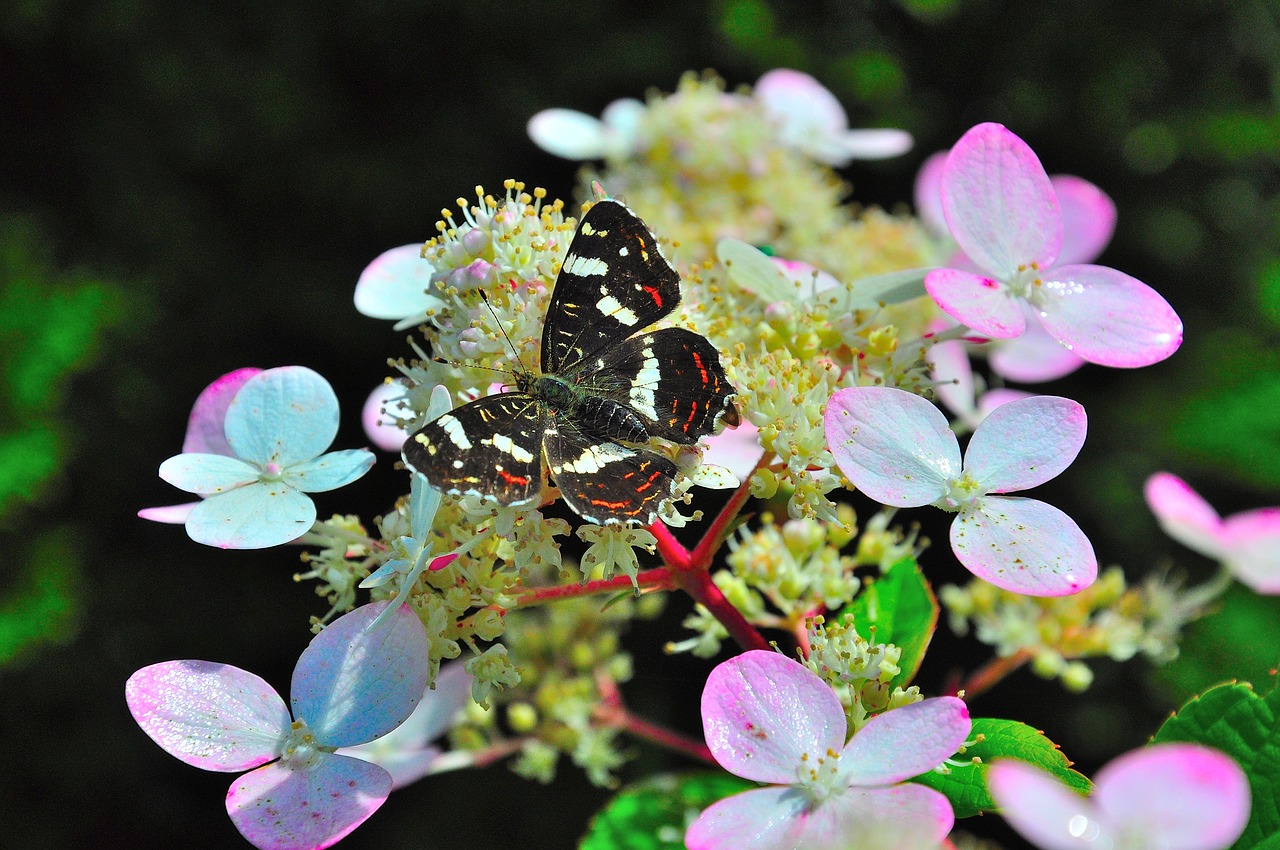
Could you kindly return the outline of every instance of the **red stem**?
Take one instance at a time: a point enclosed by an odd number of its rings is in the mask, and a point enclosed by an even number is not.
[[[594,717],[597,721],[639,738],[718,767],[718,763],[705,743],[632,714],[623,703],[615,682],[601,675],[597,680],[602,699],[595,709]]]
[[[994,658],[969,676],[962,686],[966,699],[970,700],[989,689],[1032,659],[1032,653],[1026,649],[1021,649],[1008,656]]]
[[[513,608],[524,607],[562,599],[581,597],[599,593],[629,589],[635,586],[648,590],[670,590],[678,585],[667,566],[637,573],[634,586],[630,577],[625,575],[615,576],[611,578],[594,580],[583,583],[532,588],[520,594]]]

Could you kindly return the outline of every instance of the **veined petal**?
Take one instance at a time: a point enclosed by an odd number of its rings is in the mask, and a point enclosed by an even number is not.
[[[1004,404],[994,409],[976,430],[965,452],[964,469],[988,492],[1002,493],[1030,489],[1059,475],[1074,461],[1084,443],[1087,430],[1087,418],[1083,406],[1073,400],[1054,396],[1033,396]]]
[[[1272,507],[1236,514],[1226,519],[1224,532],[1226,551],[1224,562],[1236,578],[1259,594],[1274,595],[1280,593],[1280,508]]]
[[[1002,283],[992,278],[957,269],[946,268],[930,271],[924,278],[926,291],[947,314],[981,334],[994,339],[1015,338],[1024,332],[1027,323],[1019,302]]]
[[[1170,473],[1158,472],[1149,477],[1144,486],[1144,495],[1148,506],[1167,535],[1191,549],[1210,558],[1220,560],[1225,556],[1224,523],[1218,513],[1182,479]]]
[[[950,232],[947,226],[941,202],[941,185],[942,175],[949,151],[939,151],[925,160],[917,173],[914,184],[914,200],[917,215],[926,229],[935,236],[950,239]]]
[[[971,728],[969,713],[964,701],[954,697],[938,697],[888,710],[872,718],[845,746],[840,762],[840,775],[852,785],[862,786],[892,785],[933,769],[955,754],[968,736]]]
[[[985,496],[973,508],[961,513],[952,524],[950,535],[953,551],[960,562],[975,575],[1003,589],[1032,596],[1059,596],[1072,594],[1091,585],[1096,578],[1097,560],[1090,542],[1073,520],[1057,508],[1037,500],[1017,497]]]
[[[1251,805],[1250,787],[1243,771],[1232,759],[1217,750],[1194,744],[1168,743],[1139,748],[1123,755],[1104,766],[1096,776],[1093,800],[1103,822],[1125,836],[1142,836],[1148,846],[1171,850],[1217,850],[1231,846],[1243,831],[1248,821]]]
[[[685,846],[691,850],[799,850],[798,835],[811,800],[805,792],[785,786],[776,786],[746,791],[718,801],[705,809],[685,834]]]
[[[811,761],[843,748],[847,726],[844,712],[834,692],[817,675],[799,663],[775,652],[752,650],[725,661],[711,671],[703,692],[701,706],[706,742],[717,761],[728,771],[754,781],[780,784],[796,782],[805,755]]]
[[[1054,175],[1049,180],[1059,200],[1063,221],[1062,245],[1057,260],[1059,264],[1091,263],[1101,254],[1113,235],[1117,216],[1116,206],[1107,194],[1090,181],[1071,175]]]
[[[1058,198],[1037,156],[1025,142],[1000,124],[986,123],[970,128],[951,150],[943,173],[941,185],[943,213],[960,249],[982,268],[1004,279],[1034,263],[1047,270],[1059,256],[1062,239],[1062,216]]]
[[[388,603],[383,602],[364,605],[330,623],[303,651],[295,668],[291,688],[291,701],[295,719],[307,722],[319,742],[325,746],[340,747],[359,745],[389,732],[409,717],[425,691],[428,672],[427,658],[429,645],[425,629],[415,611],[403,605],[375,629],[370,627]]]
[[[839,390],[832,395],[825,414],[825,427],[828,444],[841,471],[860,490],[880,503],[900,507],[916,507],[932,503],[946,492],[948,480],[961,474],[961,461],[958,443],[943,414],[933,405],[918,396],[899,389],[880,387],[853,387]]]
[[[1033,303],[1040,308],[1039,318],[1049,334],[1086,361],[1114,367],[1131,368],[1149,365],[1164,360],[1177,350],[1182,340],[1182,322],[1168,302],[1149,286],[1115,269],[1093,265],[1070,265],[1055,268],[1046,273],[1033,298]]]
[[[248,841],[261,850],[320,850],[336,843],[362,823],[380,807],[390,793],[392,780],[384,769],[360,760],[322,752],[312,766],[298,770],[277,762],[239,777],[232,785],[226,799],[226,809],[234,825]]]
[[[272,462],[284,468],[316,457],[328,448],[337,434],[339,413],[338,401],[329,383],[320,375],[307,367],[291,366],[266,370],[250,379],[231,402],[225,421],[227,440],[238,457],[262,466]]]
[[[159,468],[159,477],[182,490],[203,495],[212,495],[232,490],[257,481],[260,474],[259,469],[237,458],[218,454],[197,454],[179,454],[164,461]]]
[[[316,519],[316,510],[311,498],[280,482],[256,482],[209,497],[194,507],[186,519],[186,529],[189,536],[197,542],[222,548],[247,549],[265,548],[290,542],[308,531]]]
[[[283,700],[269,684],[254,674],[229,665],[195,660],[157,663],[136,671],[125,684],[125,697],[131,713],[142,729],[165,751],[191,765],[213,771],[233,772],[256,767],[280,756],[282,742],[290,729],[290,718]]]
[[[303,492],[325,492],[344,486],[361,477],[371,468],[376,459],[372,453],[363,449],[332,451],[312,460],[289,466],[282,478],[284,482]]]
[[[545,151],[562,158],[573,160],[603,159],[607,152],[606,125],[599,119],[576,110],[554,108],[538,112],[528,122],[527,131],[532,141]]]
[[[220,377],[203,390],[197,398],[190,415],[182,449],[183,453],[202,453],[228,455],[234,454],[226,440],[224,429],[225,414],[233,398],[249,379],[263,370],[257,368],[245,367],[228,373]]]
[[[432,275],[436,272],[431,262],[421,256],[422,247],[420,242],[387,250],[374,259],[362,272],[357,282],[354,294],[355,307],[361,314],[378,319],[400,319],[425,312],[432,307],[442,306],[444,302],[430,293]]]
[[[993,372],[1009,380],[1027,383],[1039,383],[1058,379],[1076,371],[1086,362],[1048,334],[1039,320],[1034,315],[1026,320],[1026,332],[1016,338],[1003,341],[993,347],[988,354],[988,361]],[[1024,305],[1024,314],[1030,306]]]
[[[1042,850],[1095,850],[1112,836],[1099,821],[1095,808],[1089,799],[1070,790],[1048,774],[1026,763],[1005,759],[992,762],[987,774],[987,785],[1005,820],[1026,839]]]

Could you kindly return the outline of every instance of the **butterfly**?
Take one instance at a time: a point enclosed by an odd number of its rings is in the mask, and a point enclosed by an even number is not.
[[[555,283],[541,338],[540,373],[516,369],[513,391],[484,397],[439,416],[408,437],[403,450],[404,463],[445,493],[480,495],[507,507],[541,502],[545,470],[571,509],[596,524],[652,524],[663,501],[671,495],[677,468],[670,459],[646,446],[654,437],[689,446],[724,423],[735,426],[741,420],[733,401],[736,391],[725,375],[717,350],[705,337],[684,328],[644,329],[674,312],[681,299],[679,274],[663,256],[649,227],[633,212],[615,199],[598,200],[581,219]]]

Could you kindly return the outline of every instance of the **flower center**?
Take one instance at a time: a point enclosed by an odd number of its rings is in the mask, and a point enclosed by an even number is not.
[[[802,756],[797,772],[798,784],[808,791],[815,803],[819,803],[835,793],[847,787],[847,783],[842,781],[839,772],[840,752],[829,748],[825,753],[815,757],[806,752]]]
[[[280,480],[283,472],[283,468],[280,464],[273,462],[267,462],[262,468],[260,479],[270,481]]]
[[[933,504],[944,511],[957,512],[973,504],[986,493],[981,484],[966,472],[959,478],[949,479],[947,492]]]
[[[1027,264],[1021,264],[1005,283],[1010,292],[1014,295],[1035,303],[1037,299],[1037,289],[1041,282],[1041,270],[1038,263],[1032,262]]]
[[[323,748],[318,743],[309,727],[303,720],[296,720],[292,722],[290,731],[286,737],[282,747],[281,764],[293,770],[304,770],[314,766],[323,755],[333,751],[333,748]]]

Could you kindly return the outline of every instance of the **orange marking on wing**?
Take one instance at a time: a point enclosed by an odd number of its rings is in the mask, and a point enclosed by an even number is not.
[[[592,499],[588,501],[593,505],[613,509],[622,509],[628,506],[629,503],[625,501],[618,502],[614,502],[598,499]]]
[[[529,477],[514,475],[503,470],[499,469],[498,472],[501,477],[509,484],[524,486],[529,483]]]
[[[702,382],[704,386],[710,383],[710,378],[699,354],[691,351],[696,366],[700,372]]]
[[[654,483],[654,482],[662,477],[662,471],[654,472],[645,483],[635,488],[635,493],[641,493],[650,488]]]
[[[643,288],[645,292],[649,294],[656,307],[661,308],[663,305],[663,300],[660,292],[658,288],[649,286],[644,286]]]
[[[687,432],[688,428],[692,424],[698,409],[698,402],[694,401],[691,404],[691,410],[685,424],[684,430]]]

